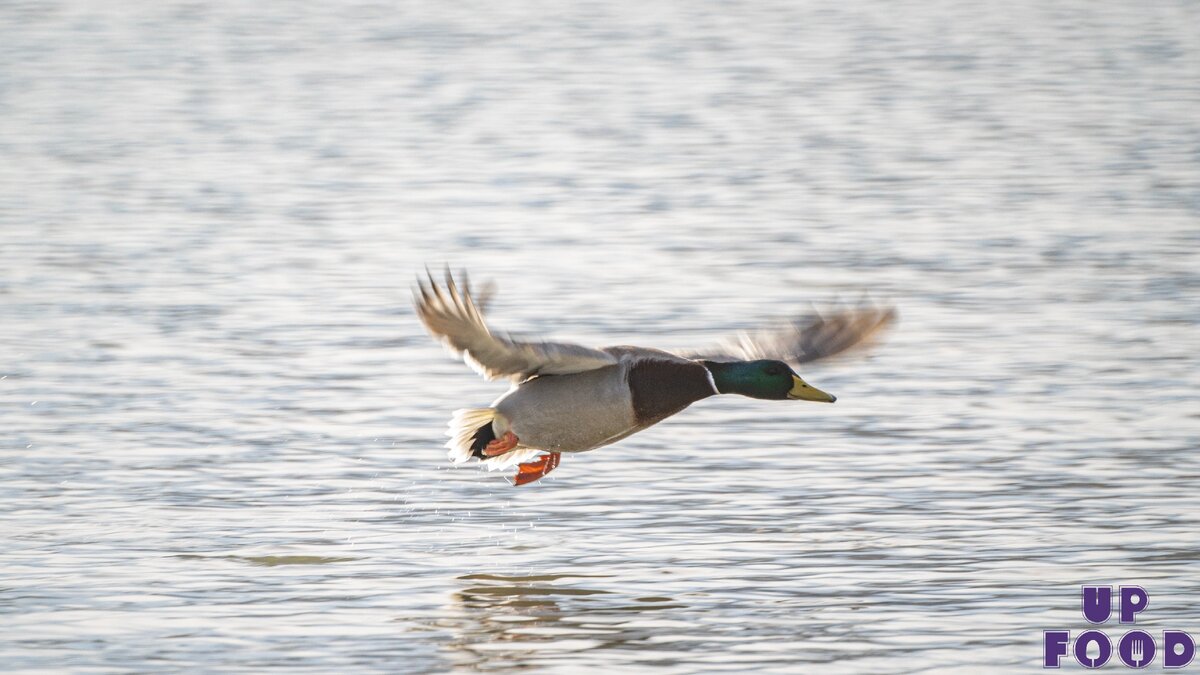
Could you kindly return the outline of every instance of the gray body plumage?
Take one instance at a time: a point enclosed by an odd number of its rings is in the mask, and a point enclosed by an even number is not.
[[[501,416],[492,425],[497,436],[511,429],[520,439],[521,446],[556,452],[581,452],[608,445],[673,415],[696,401],[716,393],[706,369],[697,362],[657,350],[632,347],[613,347],[600,350],[617,358],[616,364],[578,373],[537,377],[524,382],[492,404]]]
[[[521,384],[493,404],[501,417],[492,424],[498,436],[510,428],[518,437],[522,446],[557,452],[582,452],[613,442],[638,430],[626,377],[629,364],[619,364],[574,374],[537,377]]]

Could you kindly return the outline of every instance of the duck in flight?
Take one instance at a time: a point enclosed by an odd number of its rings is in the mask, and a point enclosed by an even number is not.
[[[522,340],[492,332],[483,317],[491,292],[473,295],[465,271],[458,285],[447,269],[443,286],[433,279],[419,280],[414,296],[416,313],[430,333],[488,380],[509,379],[513,386],[489,407],[456,410],[449,424],[448,456],[456,465],[478,457],[490,470],[518,466],[513,483],[519,486],[539,480],[558,466],[562,453],[579,453],[608,445],[675,415],[697,401],[719,394],[737,394],[757,399],[835,402],[835,397],[806,383],[793,367],[869,345],[897,317],[894,308],[863,305],[822,315],[810,314],[773,329],[745,333],[711,350],[673,352],[634,346],[593,348],[567,343]]]

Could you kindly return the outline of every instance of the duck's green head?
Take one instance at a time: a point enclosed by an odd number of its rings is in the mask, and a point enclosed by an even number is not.
[[[772,400],[802,400],[834,403],[836,397],[809,385],[795,373],[787,363],[776,360],[756,360],[754,361],[724,362],[705,361],[704,364],[712,374],[714,383],[718,391],[723,394],[738,394],[753,398]]]

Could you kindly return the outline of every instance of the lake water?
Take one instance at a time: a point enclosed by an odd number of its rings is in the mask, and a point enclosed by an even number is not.
[[[1039,669],[1043,629],[1082,630],[1080,584],[1142,584],[1152,598],[1139,626],[1200,631],[1200,13],[1194,3],[607,2],[603,3],[190,3],[7,2],[0,6],[0,293],[0,654],[7,672],[804,672],[946,672]],[[546,481],[516,490],[497,473],[447,466],[442,431],[453,409],[485,405],[503,391],[444,354],[413,317],[410,289],[422,266],[446,263],[499,284],[491,321],[501,329],[597,344],[693,347],[773,318],[866,296],[900,308],[900,325],[869,358],[802,369],[807,381],[838,396],[835,406],[714,398],[612,447],[568,458]]]

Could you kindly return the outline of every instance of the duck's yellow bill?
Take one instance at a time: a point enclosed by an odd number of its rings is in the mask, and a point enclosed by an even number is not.
[[[836,401],[836,397],[828,393],[822,391],[808,384],[798,376],[793,375],[793,386],[789,391],[787,395],[790,400],[801,400],[832,403]]]

